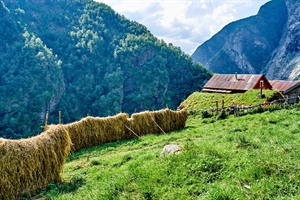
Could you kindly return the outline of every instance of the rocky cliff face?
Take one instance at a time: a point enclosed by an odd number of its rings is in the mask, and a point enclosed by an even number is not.
[[[290,0],[272,0],[261,7],[260,11],[257,15],[231,23],[223,28],[222,30],[200,46],[198,48],[192,56],[194,60],[201,63],[214,72],[221,73],[265,73],[269,79],[280,79],[293,80],[299,78],[300,72],[300,30],[299,26],[300,8],[300,1]]]
[[[288,12],[288,18],[285,26],[283,32],[280,42],[277,48],[272,52],[271,58],[263,72],[265,72],[267,76],[273,79],[285,79],[292,80],[300,78],[300,19],[300,0],[287,0],[286,5]]]

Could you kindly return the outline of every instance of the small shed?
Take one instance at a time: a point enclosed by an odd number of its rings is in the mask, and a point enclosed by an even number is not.
[[[278,90],[278,91],[282,92],[282,93],[285,97],[285,98],[289,99],[288,102],[289,103],[295,103],[299,102],[300,92],[300,81],[287,81],[279,80],[270,81],[270,82],[274,90]]]
[[[244,93],[249,90],[254,89],[260,89],[260,85],[262,82],[263,89],[272,89],[271,85],[267,79],[263,74],[214,74],[212,78],[207,82],[203,88],[202,92],[221,93]]]

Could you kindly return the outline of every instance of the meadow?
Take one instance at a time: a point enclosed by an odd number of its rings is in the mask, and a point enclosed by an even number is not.
[[[260,94],[260,90],[250,90],[245,93],[229,94],[213,93],[209,93],[195,92],[191,95],[184,101],[182,102],[180,106],[186,108],[191,109],[195,111],[198,111],[207,110],[211,108],[216,108],[216,101],[218,101],[218,105],[220,109],[222,100],[224,100],[224,105],[225,107],[232,106],[253,106],[264,103],[266,100],[272,98],[272,96],[278,96],[278,92],[274,90],[264,90],[263,93],[264,94],[266,98],[258,98],[259,94]]]
[[[299,152],[300,146],[300,106],[296,104],[293,108],[267,112],[239,117],[232,117],[222,120],[211,120],[203,119],[197,115],[189,117],[186,127],[182,130],[160,135],[149,135],[139,138],[101,145],[70,154],[64,168],[62,183],[52,183],[37,196],[24,196],[24,199],[36,199],[40,198],[53,199],[194,199],[300,199],[300,156]],[[166,144],[177,144],[184,147],[184,151],[178,155],[160,156],[161,151]]]

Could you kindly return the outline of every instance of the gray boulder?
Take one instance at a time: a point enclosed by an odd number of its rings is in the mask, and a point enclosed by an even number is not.
[[[175,154],[176,155],[180,153],[184,150],[184,148],[176,144],[168,144],[170,145],[166,145],[163,149],[160,154],[160,156],[166,156],[171,154]]]

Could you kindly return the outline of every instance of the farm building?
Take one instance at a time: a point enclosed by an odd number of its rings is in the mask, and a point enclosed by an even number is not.
[[[288,103],[294,103],[299,102],[300,88],[300,81],[291,81],[273,80],[275,81],[270,81],[270,85],[271,84],[273,89],[282,92],[282,94],[286,97],[284,98],[289,98]]]
[[[255,75],[251,74],[214,74],[212,78],[207,82],[203,88],[202,92],[206,92],[227,93],[243,93],[249,90],[254,89],[260,89],[260,85],[262,82],[263,89],[272,89],[271,85],[265,76],[262,74]]]

